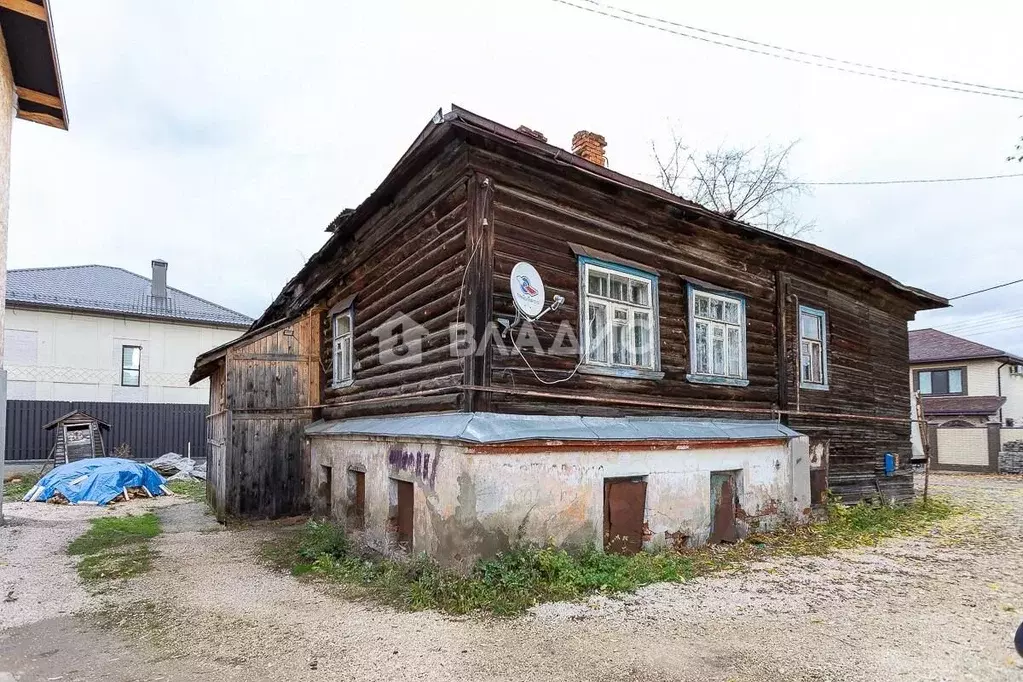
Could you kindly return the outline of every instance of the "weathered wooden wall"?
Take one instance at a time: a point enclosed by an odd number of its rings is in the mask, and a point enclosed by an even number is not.
[[[485,145],[470,150],[470,167],[494,181],[493,315],[514,316],[508,281],[512,266],[521,259],[535,264],[543,274],[548,300],[560,293],[566,304],[540,322],[540,337],[550,339],[563,319],[578,327],[578,261],[570,242],[636,262],[659,273],[661,380],[650,380],[581,374],[552,387],[537,380],[516,353],[493,352],[491,384],[503,392],[490,394],[490,404],[495,411],[608,415],[667,411],[694,417],[701,412],[623,404],[621,400],[658,401],[735,408],[735,413],[713,412],[714,416],[768,417],[763,411],[796,404],[798,329],[792,302],[784,303],[785,323],[779,315],[779,286],[789,272],[799,273],[800,301],[828,311],[830,392],[801,393],[801,408],[903,418],[909,416],[907,322],[913,314],[908,303],[880,289],[873,279],[818,257],[740,233],[732,226],[695,212],[686,212],[635,192],[609,190],[607,186],[547,170],[512,150]],[[748,387],[697,384],[685,380],[689,364],[688,311],[685,284],[690,279],[739,293],[746,298]],[[875,477],[883,471],[884,452],[901,454],[902,476],[880,482],[899,494],[908,482],[909,424],[801,418],[792,420],[793,427],[830,442],[833,490],[851,499],[876,492]],[[578,363],[578,357],[542,357],[524,352],[546,381],[567,376]],[[562,397],[525,396],[525,390],[558,394]],[[787,362],[777,359],[783,347]]]
[[[230,419],[226,398],[226,374],[224,360],[221,360],[210,377],[210,413],[207,418],[207,439],[206,443],[207,465],[207,477],[206,494],[207,502],[218,518],[224,518],[226,511],[227,491],[226,468],[228,447],[227,446],[227,437],[230,431]]]
[[[355,324],[354,333],[354,384],[338,389],[325,383],[325,418],[371,414],[462,409],[463,360],[450,354],[448,324],[464,319],[465,299],[460,294],[468,251],[467,204],[469,189],[465,145],[451,144],[413,177],[395,197],[363,226],[332,266],[337,284],[327,293],[324,303],[326,309],[354,295]],[[417,363],[380,362],[378,336],[395,320],[405,320],[406,339],[421,337],[421,354]],[[326,382],[332,375],[332,334],[330,316],[323,316],[321,360]],[[407,334],[414,325],[421,331]]]
[[[868,306],[866,301],[790,275],[786,283],[785,328],[790,331],[785,353],[788,407],[805,411],[848,413],[907,420],[910,412],[910,393],[906,373],[908,369],[908,332],[905,318]],[[888,496],[912,497],[910,423],[862,420],[811,418],[794,416],[787,421],[791,427],[809,436],[812,444],[820,441],[826,445],[828,487],[851,500],[876,494],[879,488]],[[801,304],[827,312],[827,346],[829,391],[799,389],[798,308]],[[896,455],[900,465],[894,477],[884,477],[883,456],[887,451]]]
[[[309,502],[309,462],[304,447],[304,427],[313,419],[319,399],[322,372],[319,361],[321,309],[315,306],[299,318],[229,349],[223,361],[223,368],[211,375],[211,405],[216,405],[216,393],[222,390],[224,409],[212,412],[210,441],[216,441],[223,454],[217,453],[211,463],[208,495],[218,516],[275,517],[307,511]]]

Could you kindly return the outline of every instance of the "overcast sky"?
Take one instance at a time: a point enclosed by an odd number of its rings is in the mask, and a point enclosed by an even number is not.
[[[552,143],[568,147],[573,131],[587,128],[607,137],[609,166],[642,179],[654,179],[650,140],[667,140],[673,122],[696,147],[801,140],[792,158],[792,173],[806,181],[947,177],[1023,172],[1023,165],[1004,161],[1023,130],[1023,103],[860,77],[727,49],[602,17],[546,0],[371,2],[224,0],[51,0],[71,130],[66,133],[19,121],[14,132],[9,266],[13,268],[94,263],[117,265],[147,276],[152,258],[169,260],[169,284],[256,317],[326,237],[323,228],[343,208],[356,206],[371,192],[437,109],[454,103],[513,127],[523,124],[544,132]],[[692,25],[830,56],[989,85],[1023,89],[1023,47],[1018,40],[1023,4],[1004,0],[966,3],[861,1],[836,9],[822,2],[670,2],[666,0],[618,0],[612,4]],[[818,223],[811,240],[871,265],[905,282],[949,297],[1023,276],[1023,178],[961,184],[875,187],[821,187],[798,205],[803,216]],[[1023,284],[963,300],[953,311],[921,314],[914,326],[947,326],[981,342],[1023,353]]]

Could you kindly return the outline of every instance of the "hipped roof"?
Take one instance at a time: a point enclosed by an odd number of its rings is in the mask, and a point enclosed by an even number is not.
[[[710,216],[723,225],[739,231],[757,240],[773,244],[789,251],[824,260],[830,266],[851,270],[871,279],[918,310],[947,307],[949,302],[945,298],[905,284],[856,260],[810,243],[764,230],[725,216],[652,185],[590,162],[565,150],[454,105],[446,115],[438,111],[374,192],[354,210],[346,209],[333,220],[327,228],[333,234],[324,245],[287,284],[252,327],[257,328],[275,320],[291,318],[310,305],[333,282],[329,273],[319,267],[330,262],[359,227],[390,200],[412,174],[449,140],[456,136],[471,136],[510,146],[535,158],[538,162],[555,165],[572,173],[597,178],[618,190],[633,191],[692,212]]]

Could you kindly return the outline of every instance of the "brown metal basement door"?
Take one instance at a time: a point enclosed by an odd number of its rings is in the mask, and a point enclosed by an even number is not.
[[[646,481],[639,479],[607,479],[604,483],[604,548],[606,552],[630,555],[638,553],[642,548],[644,520]]]
[[[738,536],[736,528],[736,514],[737,500],[735,474],[731,472],[713,472],[711,476],[711,498],[713,511],[712,526],[709,543],[735,542]]]

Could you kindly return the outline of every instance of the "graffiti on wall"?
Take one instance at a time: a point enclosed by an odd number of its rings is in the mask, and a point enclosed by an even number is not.
[[[406,450],[402,448],[391,448],[388,453],[388,463],[391,467],[414,474],[419,478],[433,486],[435,482],[439,458],[439,452],[434,453],[428,452]]]

